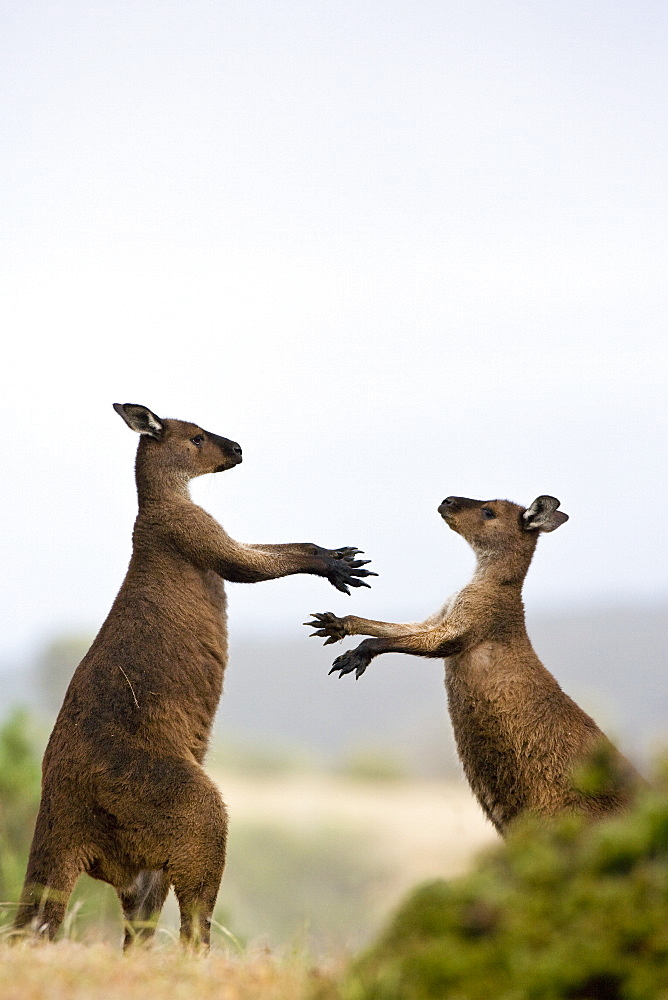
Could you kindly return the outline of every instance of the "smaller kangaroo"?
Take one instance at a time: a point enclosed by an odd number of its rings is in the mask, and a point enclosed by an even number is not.
[[[468,780],[486,815],[502,834],[517,815],[527,810],[546,815],[573,809],[595,817],[620,809],[628,802],[632,785],[642,780],[627,761],[615,750],[595,723],[562,689],[534,652],[526,631],[521,591],[540,533],[553,531],[568,519],[555,497],[539,496],[527,509],[506,500],[486,501],[450,496],[437,508],[447,525],[469,542],[477,557],[477,568],[470,582],[437,613],[420,624],[393,624],[325,613],[314,614],[308,625],[329,644],[349,635],[373,635],[336,659],[330,672],[362,674],[374,656],[388,652],[402,652],[420,656],[446,658],[445,684],[458,752]],[[604,792],[589,795],[573,786],[573,768],[599,750],[610,757],[618,782]]]
[[[218,790],[202,767],[222,686],[227,657],[225,580],[251,583],[301,573],[323,576],[340,591],[368,584],[361,578],[372,575],[355,548],[325,549],[311,543],[275,544],[241,544],[232,539],[210,515],[190,499],[188,481],[198,476],[232,469],[243,460],[240,445],[189,422],[161,418],[143,405],[114,403],[114,409],[139,437],[135,468],[139,507],[133,534],[133,552],[125,580],[93,644],[74,673],[44,755],[42,793],[22,897],[13,926],[53,938],[61,924],[73,885],[83,872],[112,886],[117,892],[126,921],[125,945],[151,936],[170,887],[174,887],[180,909],[182,941],[199,946],[208,946],[211,918],[225,862],[228,817]]]

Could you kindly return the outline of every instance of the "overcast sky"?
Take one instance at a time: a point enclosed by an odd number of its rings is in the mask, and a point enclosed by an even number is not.
[[[464,542],[445,528],[435,509],[447,493],[528,503],[541,492],[557,495],[572,519],[541,542],[525,588],[530,608],[666,597],[665,434],[668,123],[668,9],[664,3],[518,0],[210,2],[21,2],[2,6],[2,312],[3,618],[0,659],[11,660],[58,631],[98,629],[128,565],[134,508],[133,457],[137,440],[111,408],[113,402],[143,402],[160,415],[189,419],[242,443],[244,464],[194,485],[194,496],[239,540],[355,544],[366,550],[380,576],[371,589],[347,598],[312,576],[230,589],[230,626],[236,632],[274,628],[299,636],[306,612],[324,610],[406,620],[427,615],[465,581],[473,563]]]

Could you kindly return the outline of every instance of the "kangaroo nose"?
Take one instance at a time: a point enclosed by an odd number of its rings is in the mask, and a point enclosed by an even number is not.
[[[239,444],[234,443],[232,446],[232,450],[234,454],[240,457],[242,456],[242,450]]]
[[[438,511],[444,518],[451,513],[456,513],[460,508],[462,498],[454,496],[447,496],[438,507]]]
[[[445,498],[439,508],[441,512],[446,511],[455,512],[475,507],[482,502],[459,496],[450,496]]]

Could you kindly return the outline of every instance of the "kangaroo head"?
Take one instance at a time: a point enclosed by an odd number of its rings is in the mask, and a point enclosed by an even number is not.
[[[242,460],[242,449],[236,442],[207,431],[195,424],[178,420],[160,418],[146,407],[138,404],[113,404],[115,409],[130,428],[141,435],[140,452],[144,452],[155,475],[164,474],[186,481],[204,474],[224,471],[238,465]]]
[[[553,531],[568,519],[568,515],[558,510],[559,502],[556,498],[544,495],[539,497],[526,509],[507,500],[493,500],[485,501],[453,496],[447,497],[437,509],[449,527],[464,537],[478,554],[503,554],[512,552],[532,554],[539,531]]]

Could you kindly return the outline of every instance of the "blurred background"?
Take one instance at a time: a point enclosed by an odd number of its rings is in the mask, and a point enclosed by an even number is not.
[[[666,657],[665,427],[668,100],[666,74],[668,14],[662,3],[398,2],[203,2],[25,3],[0,10],[2,150],[2,500],[0,703],[9,757],[28,769],[43,744],[70,674],[106,615],[127,566],[135,507],[133,461],[136,439],[111,408],[113,402],[137,402],[240,441],[245,453],[241,468],[193,484],[193,495],[241,541],[309,541],[363,547],[380,576],[349,599],[313,576],[228,588],[231,657],[212,759],[233,818],[230,859],[221,897],[224,919],[242,936],[356,945],[396,894],[418,876],[458,871],[471,850],[494,838],[462,786],[447,720],[441,663],[385,656],[357,683],[326,676],[333,656],[301,627],[309,612],[327,610],[389,620],[420,620],[466,582],[474,561],[464,542],[445,528],[435,508],[448,493],[529,503],[540,492],[557,495],[571,518],[562,530],[541,540],[525,589],[529,629],[537,651],[565,688],[642,764],[668,741]]]

